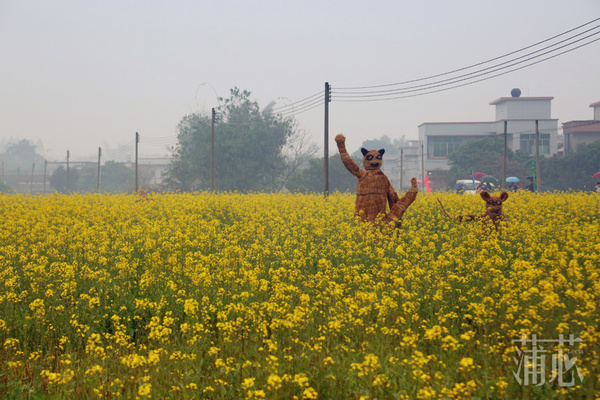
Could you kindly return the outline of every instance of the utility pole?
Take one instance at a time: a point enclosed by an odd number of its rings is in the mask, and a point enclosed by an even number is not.
[[[44,165],[44,175],[43,188],[43,192],[44,196],[46,192],[46,188],[47,170],[47,164],[48,164],[47,160],[45,160]]]
[[[67,177],[67,193],[71,192],[70,191],[70,169],[69,162],[70,152],[71,151],[67,150],[67,156],[66,160],[67,164],[67,169],[66,173]]]
[[[100,193],[100,188],[101,170],[101,147],[99,147],[98,150],[98,159],[97,178],[97,192]]]
[[[325,98],[324,119],[324,197],[327,198],[329,191],[329,170],[328,165],[329,151],[328,147],[329,127],[329,103],[331,100],[331,88],[327,81],[325,84],[325,90],[324,94]]]
[[[399,190],[403,190],[403,165],[404,157],[403,150],[405,149],[400,149],[400,186]]]
[[[421,166],[422,184],[422,190],[424,190],[425,186],[425,178],[424,159],[424,140],[421,140]]]
[[[214,168],[215,164],[215,158],[214,160],[215,154],[214,155],[215,145],[215,137],[214,132],[216,115],[215,108],[212,108],[212,113],[211,111],[212,116],[211,121],[211,190],[214,194],[215,186],[215,178],[214,174],[215,170]]]
[[[139,173],[138,156],[139,134],[140,133],[136,132],[135,143],[135,192],[137,193],[139,190],[138,171]]]
[[[539,191],[540,191],[540,182],[539,175],[540,177],[539,160],[539,127],[538,120],[536,120],[535,123],[536,128],[535,145],[536,149],[535,158],[535,167],[534,186],[534,190]]]
[[[502,183],[506,182],[507,174],[507,120],[505,120],[504,123],[504,147],[503,168],[503,178]]]
[[[33,162],[32,167],[31,177],[30,186],[30,194],[32,193],[33,189],[34,174],[35,168],[35,162]]]

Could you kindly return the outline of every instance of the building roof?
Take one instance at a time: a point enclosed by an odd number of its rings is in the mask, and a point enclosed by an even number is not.
[[[597,102],[590,104],[589,108],[590,107],[592,107],[592,108],[600,106],[600,101],[598,102]]]
[[[495,122],[496,121],[482,121],[476,122],[478,121],[472,122],[474,121],[469,121],[467,122],[427,122],[421,123],[418,127],[425,125],[439,125],[458,124],[491,124]]]
[[[531,118],[527,119],[504,119],[493,121],[489,121],[467,122],[427,122],[421,123],[418,127],[426,125],[448,125],[455,124],[459,125],[476,124],[486,124],[490,125],[505,121],[532,121],[536,120],[541,121],[557,121],[560,119],[554,118]]]
[[[500,104],[507,101],[527,101],[552,100],[555,98],[553,97],[501,97],[489,103],[491,105],[495,105]]]
[[[579,121],[571,121],[563,123],[563,127],[567,132],[565,133],[588,132],[600,132],[600,121],[596,120],[583,120]]]

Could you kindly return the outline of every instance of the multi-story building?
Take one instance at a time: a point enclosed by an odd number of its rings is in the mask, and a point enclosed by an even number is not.
[[[562,124],[564,137],[564,154],[567,155],[577,150],[580,145],[589,144],[596,141],[600,141],[600,102],[597,102],[590,105],[593,110],[593,120],[580,120],[570,121]]]
[[[423,147],[423,168],[427,173],[442,176],[449,170],[448,155],[468,141],[489,136],[504,135],[505,123],[507,132],[507,146],[514,151],[521,150],[535,155],[536,150],[535,146],[536,128],[539,133],[540,154],[549,157],[557,153],[558,145],[558,120],[551,117],[551,102],[554,97],[520,97],[520,90],[514,88],[510,97],[502,97],[489,103],[495,107],[495,120],[484,122],[458,122],[424,123],[419,126],[419,138]]]

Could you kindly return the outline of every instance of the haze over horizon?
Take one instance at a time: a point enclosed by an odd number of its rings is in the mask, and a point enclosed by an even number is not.
[[[520,88],[523,96],[553,96],[552,116],[560,122],[593,119],[589,105],[600,100],[600,42],[590,43],[559,56],[519,70],[444,91],[413,97],[404,92],[395,100],[375,101],[365,91],[395,90],[398,86],[381,86],[438,75],[498,57],[552,37],[600,17],[600,1],[583,0],[568,4],[557,0],[508,1],[491,3],[475,1],[437,2],[382,1],[371,4],[356,1],[306,2],[180,1],[129,1],[85,2],[62,0],[53,2],[0,0],[0,144],[24,138],[44,145],[44,157],[61,160],[69,149],[74,160],[92,157],[100,146],[124,154],[133,152],[135,132],[141,133],[140,154],[166,154],[166,146],[176,144],[177,125],[184,115],[194,112],[210,113],[210,109],[217,106],[217,97],[227,98],[232,87],[250,91],[262,109],[271,102],[293,114],[307,104],[309,109],[294,116],[300,125],[320,147],[323,143],[323,107],[319,104],[325,81],[330,83],[334,94],[330,108],[330,153],[337,151],[332,137],[341,132],[348,138],[348,148],[354,150],[365,140],[381,137],[417,139],[418,125],[428,122],[493,121],[495,116],[490,102],[500,97],[508,97],[512,88]],[[345,87],[378,86],[371,89],[344,90]],[[597,21],[583,29],[600,27]],[[581,45],[599,37],[591,36]],[[585,35],[598,34],[597,28]],[[297,103],[309,97],[308,103]]]

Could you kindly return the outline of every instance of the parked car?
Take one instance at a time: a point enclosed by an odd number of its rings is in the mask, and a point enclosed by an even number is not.
[[[466,193],[471,194],[475,194],[477,186],[481,183],[479,180],[465,179],[463,180],[457,180],[454,189],[456,193],[461,194]]]

